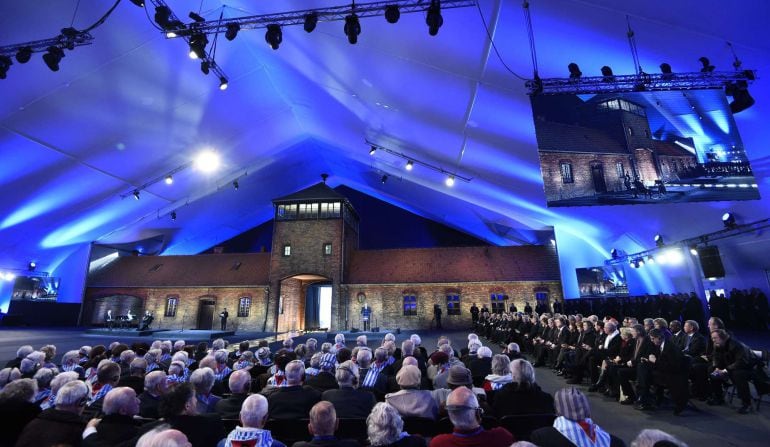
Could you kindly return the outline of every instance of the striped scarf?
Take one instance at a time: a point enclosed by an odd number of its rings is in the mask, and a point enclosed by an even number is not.
[[[92,394],[87,404],[89,406],[103,397],[113,388],[110,384],[106,384],[99,386],[97,383],[92,389]]]
[[[572,421],[562,416],[558,416],[552,426],[577,447],[610,447],[610,435],[595,424],[588,418],[578,421]]]
[[[250,362],[246,360],[242,361],[240,361],[234,364],[234,369],[236,370],[240,370],[249,367],[253,366],[253,363]]]
[[[282,387],[287,387],[288,383],[285,379],[284,371],[277,370],[274,375],[267,379],[267,385],[271,386]]]
[[[232,369],[231,369],[225,365],[225,366],[221,367],[221,370],[219,366],[215,372],[215,381],[220,382],[224,380],[231,372],[232,374]]]
[[[367,372],[361,384],[360,388],[372,388],[376,385],[377,378],[383,369],[388,365],[387,362],[378,365],[375,361],[371,366]]]
[[[51,389],[42,389],[36,394],[34,398],[34,402],[40,402],[41,407],[43,403],[48,401],[49,396],[50,398],[51,392],[52,394]]]
[[[56,395],[52,393],[48,396],[48,398],[39,404],[42,410],[47,410],[45,409],[53,408],[55,405]]]
[[[155,370],[159,369],[159,367],[157,363],[149,363],[147,366],[145,371],[146,373],[147,374]]]
[[[167,376],[167,383],[183,383],[187,382],[187,378],[184,372],[180,375],[171,374]]]

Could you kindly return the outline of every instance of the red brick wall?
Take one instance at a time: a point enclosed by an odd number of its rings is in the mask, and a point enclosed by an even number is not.
[[[652,150],[640,148],[635,150],[636,163],[640,178],[647,187],[651,187],[654,186],[654,182],[659,179],[659,177]]]
[[[592,196],[596,194],[591,169],[593,163],[603,163],[605,183],[608,191],[624,190],[623,181],[619,177],[615,167],[617,162],[623,162],[624,170],[632,175],[629,159],[620,154],[604,154],[564,153],[540,152],[540,159],[546,197],[548,201],[553,201],[578,197]],[[574,183],[563,183],[560,170],[560,164],[563,160],[572,163],[573,177]]]

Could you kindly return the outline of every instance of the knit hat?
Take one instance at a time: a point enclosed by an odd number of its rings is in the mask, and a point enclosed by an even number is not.
[[[321,370],[328,371],[334,370],[336,363],[336,355],[329,353],[325,353],[327,354],[323,354],[319,363],[319,367]]]
[[[396,380],[399,386],[403,388],[415,388],[419,386],[421,381],[421,375],[420,371],[416,366],[410,365],[406,365],[401,368],[396,375]]]
[[[270,352],[269,348],[264,347],[257,349],[257,356],[258,358],[263,360],[269,358],[270,354]]]
[[[555,393],[554,400],[555,408],[557,413],[567,419],[575,421],[583,420],[591,417],[590,409],[588,399],[582,392],[575,388],[564,388],[559,390]]]
[[[470,370],[460,365],[454,365],[449,370],[449,374],[447,380],[447,385],[460,386],[469,386],[473,383],[471,374]]]
[[[449,360],[449,356],[445,353],[441,351],[437,351],[430,355],[430,361],[431,361],[433,365],[437,365],[446,363]]]

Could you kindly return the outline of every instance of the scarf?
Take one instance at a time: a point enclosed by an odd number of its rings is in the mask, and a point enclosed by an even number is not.
[[[269,447],[273,444],[273,439],[269,430],[254,428],[237,426],[234,430],[229,433],[224,443],[224,447]]]
[[[103,397],[113,388],[110,384],[101,385],[97,383],[92,388],[91,396],[87,404],[89,406]]]
[[[487,391],[497,390],[501,388],[507,384],[512,382],[512,377],[511,373],[505,375],[501,375],[491,374],[486,376],[485,381],[483,385],[484,390]]]
[[[552,426],[577,447],[610,447],[610,435],[595,424],[588,418],[578,421],[572,421],[562,416],[558,416]]]
[[[48,396],[48,398],[39,404],[42,410],[47,410],[45,409],[53,408],[55,405],[56,395],[52,393]]]
[[[267,380],[267,385],[270,385],[278,387],[287,387],[288,383],[285,379],[285,375],[284,371],[279,370]]]
[[[151,363],[147,365],[145,373],[148,374],[153,371],[159,369],[159,366],[155,363]]]
[[[305,370],[305,375],[308,376],[314,376],[318,375],[320,371],[319,369],[314,367],[310,367]]]
[[[232,369],[231,369],[225,365],[222,367],[218,366],[216,371],[215,372],[215,381],[220,382],[224,380],[231,372],[232,374]]]
[[[382,370],[387,366],[387,362],[380,364],[375,362],[371,366],[367,372],[360,386],[362,388],[372,388],[376,383],[377,378]]]
[[[41,408],[43,404],[43,403],[48,401],[48,400],[51,395],[51,389],[42,389],[36,394],[34,398],[34,402],[40,402]]]

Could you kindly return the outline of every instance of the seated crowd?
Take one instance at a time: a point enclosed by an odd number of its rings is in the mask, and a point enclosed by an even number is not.
[[[574,379],[590,376],[612,391],[632,379],[629,364],[618,362],[620,339],[612,320],[602,324],[607,338],[595,337],[592,318],[585,319],[575,340],[566,336],[568,318],[557,315],[542,323],[535,317],[532,332],[479,323],[479,329],[492,328],[489,337],[508,341],[502,354],[496,354],[474,334],[468,335],[468,345],[457,351],[446,336],[439,337],[436,348],[429,353],[416,333],[396,347],[396,336],[387,333],[380,346],[372,349],[363,334],[349,348],[342,334],[336,334],[335,343],[318,343],[313,337],[296,346],[290,337],[274,354],[264,341],[253,347],[246,341],[229,351],[224,339],[189,347],[183,340],[103,346],[86,346],[63,354],[60,365],[52,363],[57,350],[52,344],[38,350],[24,345],[0,373],[0,419],[10,423],[0,436],[0,445],[25,447],[54,445],[171,447],[178,446],[394,446],[485,446],[535,445],[545,446],[572,445],[616,446],[625,444],[592,421],[587,396],[572,386],[550,395],[537,386],[534,366],[522,357],[518,344],[528,347],[538,365],[548,363]],[[647,338],[642,326],[628,324],[641,345],[626,350],[661,352],[656,361],[649,355],[650,380],[644,379],[647,370],[636,370],[637,387],[657,383],[660,364],[667,362],[675,344],[667,330],[651,330]],[[715,368],[705,370],[714,391],[728,379],[749,381],[752,377],[738,375],[731,365],[714,361]],[[724,331],[716,331],[713,352],[739,353],[741,345]],[[653,445],[659,440],[685,445],[664,432],[644,431],[632,445]],[[519,433],[515,420],[534,415],[544,422]],[[646,400],[648,390],[635,393]],[[670,346],[656,351],[653,346]]]

